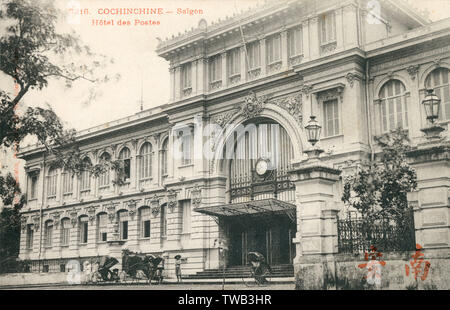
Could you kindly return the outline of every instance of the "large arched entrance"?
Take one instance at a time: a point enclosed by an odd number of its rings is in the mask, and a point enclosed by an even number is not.
[[[228,136],[222,152],[221,170],[227,173],[227,203],[219,206],[206,207],[199,211],[217,217],[222,232],[227,240],[228,248],[227,266],[247,265],[247,253],[256,251],[264,255],[271,265],[286,264],[291,264],[296,251],[292,242],[296,232],[295,215],[295,185],[289,181],[288,172],[291,167],[291,161],[294,156],[294,149],[287,131],[278,123],[268,117],[260,117],[255,119],[251,119],[236,127],[232,134]]]

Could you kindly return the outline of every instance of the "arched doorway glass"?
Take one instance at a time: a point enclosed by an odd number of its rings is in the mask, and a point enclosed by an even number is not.
[[[261,118],[242,124],[228,139],[223,151],[227,155],[228,183],[228,206],[225,206],[231,214],[220,217],[220,224],[226,233],[229,245],[228,260],[228,265],[246,265],[248,261],[248,253],[256,251],[264,255],[271,265],[288,264],[292,263],[295,250],[292,241],[296,231],[295,218],[295,187],[288,176],[294,152],[289,135],[281,125],[267,118]],[[288,207],[294,205],[294,209]]]

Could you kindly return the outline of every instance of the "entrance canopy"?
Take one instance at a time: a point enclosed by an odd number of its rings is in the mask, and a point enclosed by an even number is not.
[[[256,216],[269,216],[275,214],[286,214],[295,223],[295,217],[296,207],[294,204],[272,198],[268,199],[258,200],[214,206],[196,208],[195,211],[205,214],[218,217],[229,217],[249,215]]]

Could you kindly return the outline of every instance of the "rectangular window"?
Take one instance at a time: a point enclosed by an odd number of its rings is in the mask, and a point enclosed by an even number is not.
[[[62,246],[66,246],[69,245],[70,231],[70,220],[68,219],[64,219],[61,223],[61,244]]]
[[[56,196],[57,184],[57,176],[56,172],[52,172],[51,174],[47,176],[47,197],[51,198]]]
[[[190,233],[191,229],[191,201],[190,200],[186,200],[181,203],[182,210],[182,232],[185,233]]]
[[[240,59],[240,48],[236,48],[229,51],[228,50],[227,56],[228,76],[229,77],[231,77],[240,74],[240,64],[241,66]]]
[[[128,238],[128,212],[124,211],[123,211],[119,213],[119,231],[120,239],[123,240],[127,240]]]
[[[122,221],[121,224],[121,239],[123,240],[127,240],[128,238],[128,221]]]
[[[324,136],[327,137],[338,135],[340,133],[339,128],[339,118],[338,103],[338,99],[334,99],[332,100],[324,101],[323,104],[323,112],[324,132]]]
[[[191,63],[187,63],[181,66],[181,77],[182,89],[190,88],[191,86],[191,81],[192,77],[191,70]]]
[[[261,63],[260,54],[260,44],[259,40],[254,42],[250,43],[247,45],[248,63],[249,70],[255,69],[260,67]]]
[[[266,44],[267,62],[269,65],[273,63],[275,63],[281,60],[281,38],[280,34],[278,34],[270,37],[266,40]]]
[[[131,159],[127,158],[128,159],[124,159],[124,175],[125,181],[130,179],[131,172],[130,168],[131,170]]]
[[[73,175],[69,172],[64,172],[63,175],[63,194],[71,194],[73,190]]]
[[[288,31],[288,45],[289,57],[293,57],[302,54],[302,28],[300,27],[296,27],[291,29]]]
[[[150,208],[144,208],[140,209],[140,219],[141,231],[141,235],[140,233],[141,238],[149,238],[150,236],[150,216],[151,212]]]
[[[161,237],[166,237],[167,235],[167,225],[166,210],[166,206],[162,206],[161,208],[160,221],[161,233]]]
[[[183,134],[179,137],[181,140],[181,150],[182,154],[181,165],[187,165],[191,164],[191,159],[192,155],[191,152],[192,136],[189,134]]]
[[[80,219],[80,243],[85,244],[88,242],[88,219],[87,217],[83,217],[81,218]]]
[[[84,170],[81,172],[80,181],[81,181],[80,188],[81,191],[85,191],[90,190],[90,172],[86,170]]]
[[[35,175],[34,174],[31,178],[30,193],[30,199],[36,199],[37,195],[36,196],[37,189],[37,185],[38,177]]]
[[[26,243],[26,247],[29,251],[30,250],[33,248],[33,236],[34,232],[33,228],[33,224],[28,224],[27,226]]]
[[[321,43],[322,45],[334,42],[336,41],[336,33],[335,16],[334,12],[330,12],[330,13],[325,14],[320,17],[320,25],[321,33],[320,31],[321,37]]]
[[[221,55],[217,55],[210,58],[209,71],[210,80],[211,84],[213,82],[219,81],[221,80],[222,70],[222,62]]]
[[[103,213],[98,215],[98,241],[102,242],[106,242],[107,240],[107,214],[105,213]]]
[[[44,246],[46,247],[50,247],[52,246],[53,230],[53,225],[52,223],[50,224],[46,224],[45,230],[44,241]]]

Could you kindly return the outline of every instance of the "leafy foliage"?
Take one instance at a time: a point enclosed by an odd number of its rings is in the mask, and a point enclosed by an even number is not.
[[[399,129],[386,135],[377,138],[377,143],[382,147],[382,152],[379,159],[365,167],[361,167],[356,174],[345,179],[342,201],[358,210],[364,218],[372,221],[384,217],[396,218],[401,219],[408,209],[406,194],[417,188],[417,179],[416,172],[408,165],[407,161],[406,152],[410,149],[409,140],[406,133]]]

